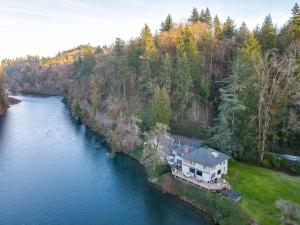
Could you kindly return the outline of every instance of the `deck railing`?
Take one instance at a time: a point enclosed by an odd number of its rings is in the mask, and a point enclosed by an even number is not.
[[[199,181],[197,180],[193,177],[186,177],[181,171],[177,171],[173,170],[172,173],[176,179],[178,179],[192,185],[203,189],[207,191],[217,192],[225,189],[230,189],[230,184],[229,186],[228,182],[223,179],[219,179],[216,183],[208,183],[204,181]]]

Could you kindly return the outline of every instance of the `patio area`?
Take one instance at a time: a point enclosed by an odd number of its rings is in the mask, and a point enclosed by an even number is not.
[[[172,174],[173,174],[175,178],[187,183],[195,186],[206,190],[207,191],[217,192],[221,191],[225,189],[230,189],[230,185],[229,184],[226,180],[222,179],[217,180],[217,182],[215,183],[208,183],[203,181],[199,181],[197,180],[193,177],[186,177],[181,171],[173,170],[172,169]]]

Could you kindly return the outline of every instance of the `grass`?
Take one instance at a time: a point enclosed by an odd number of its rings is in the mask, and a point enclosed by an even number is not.
[[[129,152],[129,155],[133,158],[140,162],[141,163],[143,155],[143,149],[141,148],[137,148],[139,149],[135,149]]]
[[[176,195],[180,198],[188,202],[193,205],[197,208],[205,212],[210,215],[213,220],[216,224],[223,225],[250,225],[250,219],[248,215],[234,202],[225,197],[220,194],[216,193],[210,193],[206,191],[202,190],[197,187],[187,184],[184,182],[175,179],[171,173],[161,175],[158,179],[157,184],[166,190]]]
[[[280,199],[284,199],[300,205],[300,177],[294,177],[283,173],[277,172],[267,169],[231,161],[229,165],[229,171],[228,178],[234,190],[242,196],[242,199],[239,203],[242,208],[254,219],[260,224],[265,225],[275,225],[280,224],[279,219],[280,210],[275,205],[276,200]]]
[[[166,173],[170,172],[170,168],[168,164],[165,162],[159,160],[157,161],[147,160],[143,160],[143,158],[145,155],[144,149],[140,148],[129,152],[129,155],[133,158],[140,162],[144,166],[149,177],[158,177]]]

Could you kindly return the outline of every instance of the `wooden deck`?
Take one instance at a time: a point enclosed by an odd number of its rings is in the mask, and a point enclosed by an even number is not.
[[[192,185],[203,189],[207,191],[217,192],[221,191],[225,189],[230,189],[230,184],[229,186],[228,182],[224,183],[222,178],[220,181],[219,179],[217,183],[209,183],[202,181],[197,181],[195,178],[191,177],[189,178],[185,176],[184,175],[181,171],[172,171],[172,173],[176,179],[178,179]]]

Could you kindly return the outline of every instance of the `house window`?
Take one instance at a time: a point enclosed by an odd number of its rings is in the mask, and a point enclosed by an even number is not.
[[[182,160],[179,160],[178,158],[177,162],[180,166],[182,164]]]
[[[211,179],[215,178],[215,174],[214,172],[211,176]]]
[[[196,175],[198,176],[202,176],[202,171],[196,171]]]
[[[195,169],[193,168],[191,168],[189,169],[190,173],[195,174]]]
[[[222,174],[221,173],[221,170],[218,170],[218,175]]]

